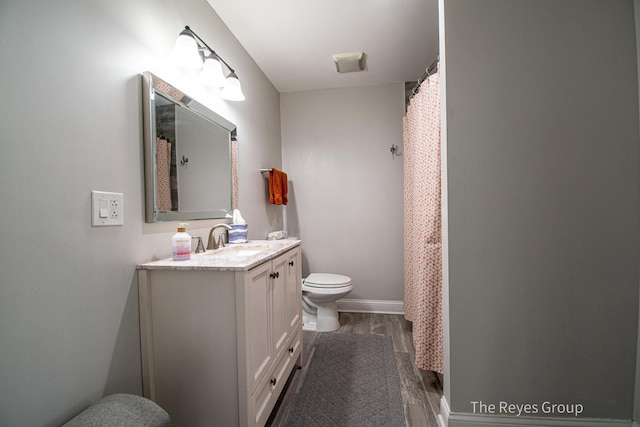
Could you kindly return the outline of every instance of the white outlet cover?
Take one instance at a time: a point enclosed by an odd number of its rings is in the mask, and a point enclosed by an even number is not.
[[[119,193],[96,191],[92,191],[92,226],[122,226],[124,223],[124,201],[123,193]]]

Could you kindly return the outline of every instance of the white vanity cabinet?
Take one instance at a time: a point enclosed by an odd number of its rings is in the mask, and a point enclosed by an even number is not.
[[[187,262],[160,261],[141,265],[138,272],[144,395],[157,403],[170,414],[174,427],[221,426],[264,426],[291,372],[299,361],[302,349],[301,298],[301,266],[299,241],[278,241],[276,248],[239,263],[232,258],[217,261],[207,254],[194,256]]]

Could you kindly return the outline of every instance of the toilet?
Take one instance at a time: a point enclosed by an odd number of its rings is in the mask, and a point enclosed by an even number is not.
[[[350,277],[337,274],[325,273],[312,273],[302,281],[303,330],[324,332],[335,331],[340,327],[337,308],[336,301],[350,293],[353,288],[352,282]]]

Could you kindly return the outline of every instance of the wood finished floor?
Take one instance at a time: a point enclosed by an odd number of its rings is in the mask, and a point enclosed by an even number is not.
[[[421,370],[415,367],[415,350],[412,343],[411,324],[401,315],[358,313],[350,313],[342,312],[340,316],[340,329],[335,332],[342,333],[365,334],[377,334],[389,336],[393,339],[395,357],[401,385],[402,400],[404,408],[406,425],[410,427],[438,427],[437,419],[442,391],[441,379],[433,372]],[[295,369],[288,382],[287,387],[266,425],[273,427],[281,427],[285,425],[288,416],[294,405],[297,391],[301,385],[309,365],[310,355],[320,332],[303,331],[303,344],[302,365],[301,369]]]

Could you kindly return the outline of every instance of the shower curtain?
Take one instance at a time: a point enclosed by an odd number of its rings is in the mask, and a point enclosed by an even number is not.
[[[416,353],[416,366],[422,369],[443,373],[442,285],[441,193],[440,150],[440,98],[439,71],[423,82],[417,94],[413,97],[403,120],[404,170],[404,300],[405,318],[413,323],[413,340]]]
[[[171,144],[168,140],[158,137],[156,139],[156,188],[157,200],[156,198],[157,209],[161,212],[169,212],[172,210],[171,187],[171,176],[170,172],[171,164],[171,153],[172,151]]]

